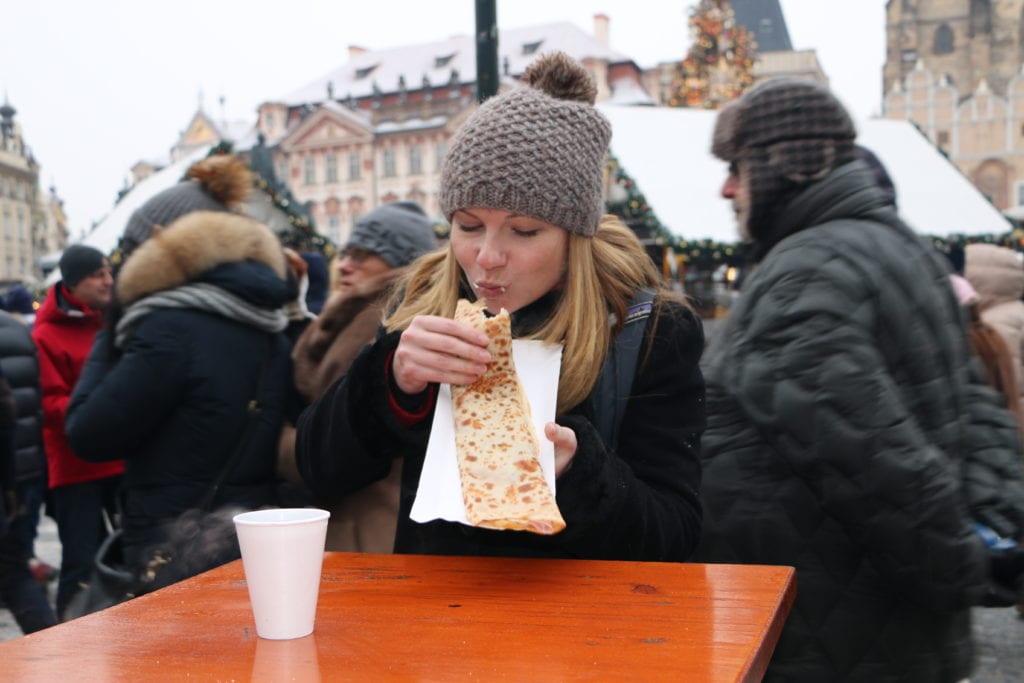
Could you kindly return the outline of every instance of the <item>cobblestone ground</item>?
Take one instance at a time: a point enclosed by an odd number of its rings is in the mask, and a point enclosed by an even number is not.
[[[978,662],[970,683],[1024,683],[1024,619],[1019,618],[1014,609],[976,609],[974,631],[977,644]],[[45,517],[41,524],[36,550],[38,557],[55,566],[60,566],[60,546],[52,519]],[[8,611],[0,608],[0,641],[20,637],[21,633]],[[55,584],[50,584],[51,603],[55,594]]]

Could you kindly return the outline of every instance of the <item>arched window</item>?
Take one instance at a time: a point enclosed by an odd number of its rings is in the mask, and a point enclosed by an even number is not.
[[[934,38],[933,53],[936,55],[948,54],[954,52],[954,35],[952,30],[949,25],[944,23],[935,31]]]
[[[990,0],[971,0],[970,7],[970,36],[984,35],[991,32],[991,5]]]

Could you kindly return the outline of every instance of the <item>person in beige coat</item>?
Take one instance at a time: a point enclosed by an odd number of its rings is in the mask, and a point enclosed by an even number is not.
[[[1024,301],[1020,300],[1024,292],[1024,261],[1022,255],[1006,247],[980,243],[968,245],[965,249],[965,262],[964,275],[979,295],[978,305],[981,312],[981,319],[997,331],[1005,341],[1011,354],[1018,390],[1024,400]]]
[[[435,246],[432,224],[419,206],[412,202],[396,202],[381,206],[357,220],[349,239],[332,263],[332,291],[319,317],[310,324],[296,343],[293,353],[295,387],[307,401],[313,401],[342,376],[361,349],[374,340],[382,319],[385,295],[407,265]],[[334,551],[392,553],[398,512],[401,465],[397,462],[387,478],[342,499],[318,502],[331,510],[326,549]]]

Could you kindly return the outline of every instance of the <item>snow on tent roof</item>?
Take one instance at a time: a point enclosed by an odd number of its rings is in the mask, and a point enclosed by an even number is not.
[[[731,204],[719,194],[727,172],[727,165],[709,153],[716,111],[659,107],[635,107],[604,104],[598,106],[611,122],[613,131],[611,149],[624,170],[633,178],[657,217],[670,233],[689,239],[710,239],[722,242],[736,242],[737,236]],[[953,234],[1003,234],[1012,228],[1004,217],[910,122],[871,118],[858,123],[859,143],[871,149],[883,162],[895,184],[900,214],[918,233],[942,236]]]

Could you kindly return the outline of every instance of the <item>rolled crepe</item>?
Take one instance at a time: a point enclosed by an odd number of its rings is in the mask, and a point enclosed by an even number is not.
[[[510,316],[504,309],[496,316],[487,319],[482,305],[460,300],[454,317],[486,333],[490,340],[488,348],[492,358],[485,373],[473,385],[451,386],[457,458],[467,519],[471,525],[485,528],[523,530],[546,535],[555,534],[566,527],[543,473],[539,459],[539,443],[532,423],[529,403],[516,373],[512,351]]]

